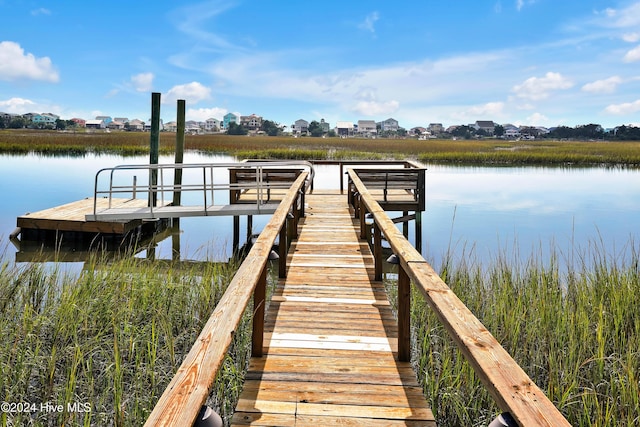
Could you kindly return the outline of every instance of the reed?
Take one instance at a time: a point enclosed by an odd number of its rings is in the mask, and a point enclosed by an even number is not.
[[[442,140],[334,138],[243,136],[214,134],[210,135],[186,135],[185,149],[205,153],[223,153],[242,158],[260,158],[322,160],[355,159],[415,159],[425,163],[532,165],[621,165],[640,166],[640,141],[565,141],[547,140],[525,141],[479,140]],[[149,153],[149,133],[135,132],[89,133],[85,132],[69,133],[6,130],[0,132],[0,153],[22,154],[31,152],[47,155],[59,155],[80,156],[91,154],[143,155]],[[175,134],[163,132],[160,138],[160,154],[172,154],[175,148]]]
[[[2,402],[29,403],[37,406],[21,412],[1,412],[0,425],[100,425],[133,426],[142,425],[192,345],[232,278],[238,263],[206,263],[205,267],[185,267],[180,264],[160,264],[132,257],[109,261],[97,256],[88,262],[80,274],[63,273],[57,268],[35,263],[20,265],[6,263],[0,264],[0,393]],[[251,321],[251,307],[236,333],[234,343],[213,387],[213,393],[209,404],[227,418],[231,415],[240,391],[249,356]],[[62,405],[62,410],[45,411],[41,404]],[[271,274],[270,284],[276,280]]]
[[[453,290],[556,405],[573,426],[636,426],[640,421],[640,316],[637,305],[640,283],[637,248],[632,242],[621,254],[608,254],[602,244],[596,243],[567,255],[555,247],[550,257],[537,252],[522,260],[518,254],[505,251],[496,255],[490,265],[480,266],[472,249],[461,255],[460,259],[445,258],[440,274]],[[422,297],[417,293],[413,296],[412,313],[414,365],[439,425],[487,425],[499,411],[483,386]]]

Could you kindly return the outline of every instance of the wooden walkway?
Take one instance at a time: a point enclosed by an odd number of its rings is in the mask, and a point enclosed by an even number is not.
[[[373,257],[367,244],[359,238],[359,221],[354,219],[348,208],[346,196],[327,190],[318,190],[307,197],[306,217],[300,223],[298,239],[292,243],[289,253],[287,278],[281,280],[271,301],[266,319],[263,357],[252,358],[242,393],[231,425],[306,426],[330,425],[351,426],[435,426],[434,417],[426,402],[410,363],[397,361],[397,326],[382,283],[373,280],[374,266]]]

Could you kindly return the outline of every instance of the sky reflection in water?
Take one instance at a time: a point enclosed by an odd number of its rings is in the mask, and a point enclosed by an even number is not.
[[[458,259],[473,247],[480,262],[495,258],[499,253],[520,251],[520,258],[527,260],[532,251],[547,253],[551,244],[564,253],[600,242],[611,252],[619,251],[637,235],[640,224],[640,186],[639,171],[618,168],[464,167],[428,165],[427,178],[427,209],[423,216],[423,255],[438,269],[447,250],[452,249]],[[0,213],[0,234],[5,242],[15,226],[17,216],[92,196],[94,175],[99,169],[116,165],[149,163],[147,157],[91,156],[81,158],[30,156],[0,156],[0,191],[4,200]],[[181,221],[181,258],[186,259],[225,259],[230,255],[232,218],[210,218],[186,218]],[[338,188],[339,176],[337,167],[323,166],[317,168],[315,188]],[[187,153],[184,162],[230,162],[232,158],[224,156],[209,156]],[[156,257],[171,258],[171,239],[167,239],[156,249]],[[254,217],[254,230],[259,230],[266,224],[268,216]],[[173,163],[172,155],[160,158],[160,163]],[[241,226],[244,235],[246,223],[243,219]]]

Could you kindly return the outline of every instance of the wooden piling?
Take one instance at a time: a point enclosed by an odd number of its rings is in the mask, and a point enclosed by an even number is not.
[[[157,165],[159,160],[159,135],[160,113],[161,94],[156,92],[152,93],[151,131],[150,134],[150,164]],[[154,188],[157,184],[158,171],[154,169],[150,169],[150,180],[151,188]],[[157,191],[151,191],[149,195],[149,206],[155,206],[157,199]]]

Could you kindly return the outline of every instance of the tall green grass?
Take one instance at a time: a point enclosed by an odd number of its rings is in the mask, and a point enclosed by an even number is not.
[[[550,256],[534,253],[525,259],[516,253],[501,252],[488,264],[481,265],[471,249],[456,260],[451,257],[446,258],[441,269],[441,276],[566,417],[574,426],[635,426],[640,424],[640,278],[637,247],[630,242],[624,254],[608,254],[602,244],[596,243],[567,255],[555,247]],[[499,412],[490,396],[420,294],[414,291],[412,308],[414,364],[439,425],[486,426]]]
[[[41,426],[64,425],[100,425],[133,426],[142,425],[197,337],[236,271],[236,261],[229,264],[210,263],[205,267],[184,268],[179,264],[160,264],[135,258],[126,258],[109,262],[98,256],[87,262],[81,274],[69,274],[38,264],[13,265],[6,262],[0,265],[0,400],[6,402],[25,402],[37,405],[32,413],[1,413],[0,425],[26,425]],[[213,387],[214,393],[209,404],[227,418],[231,415],[240,391],[249,355],[251,308],[236,333],[234,343]],[[39,404],[47,402],[54,405],[85,404],[91,411],[43,411]]]

